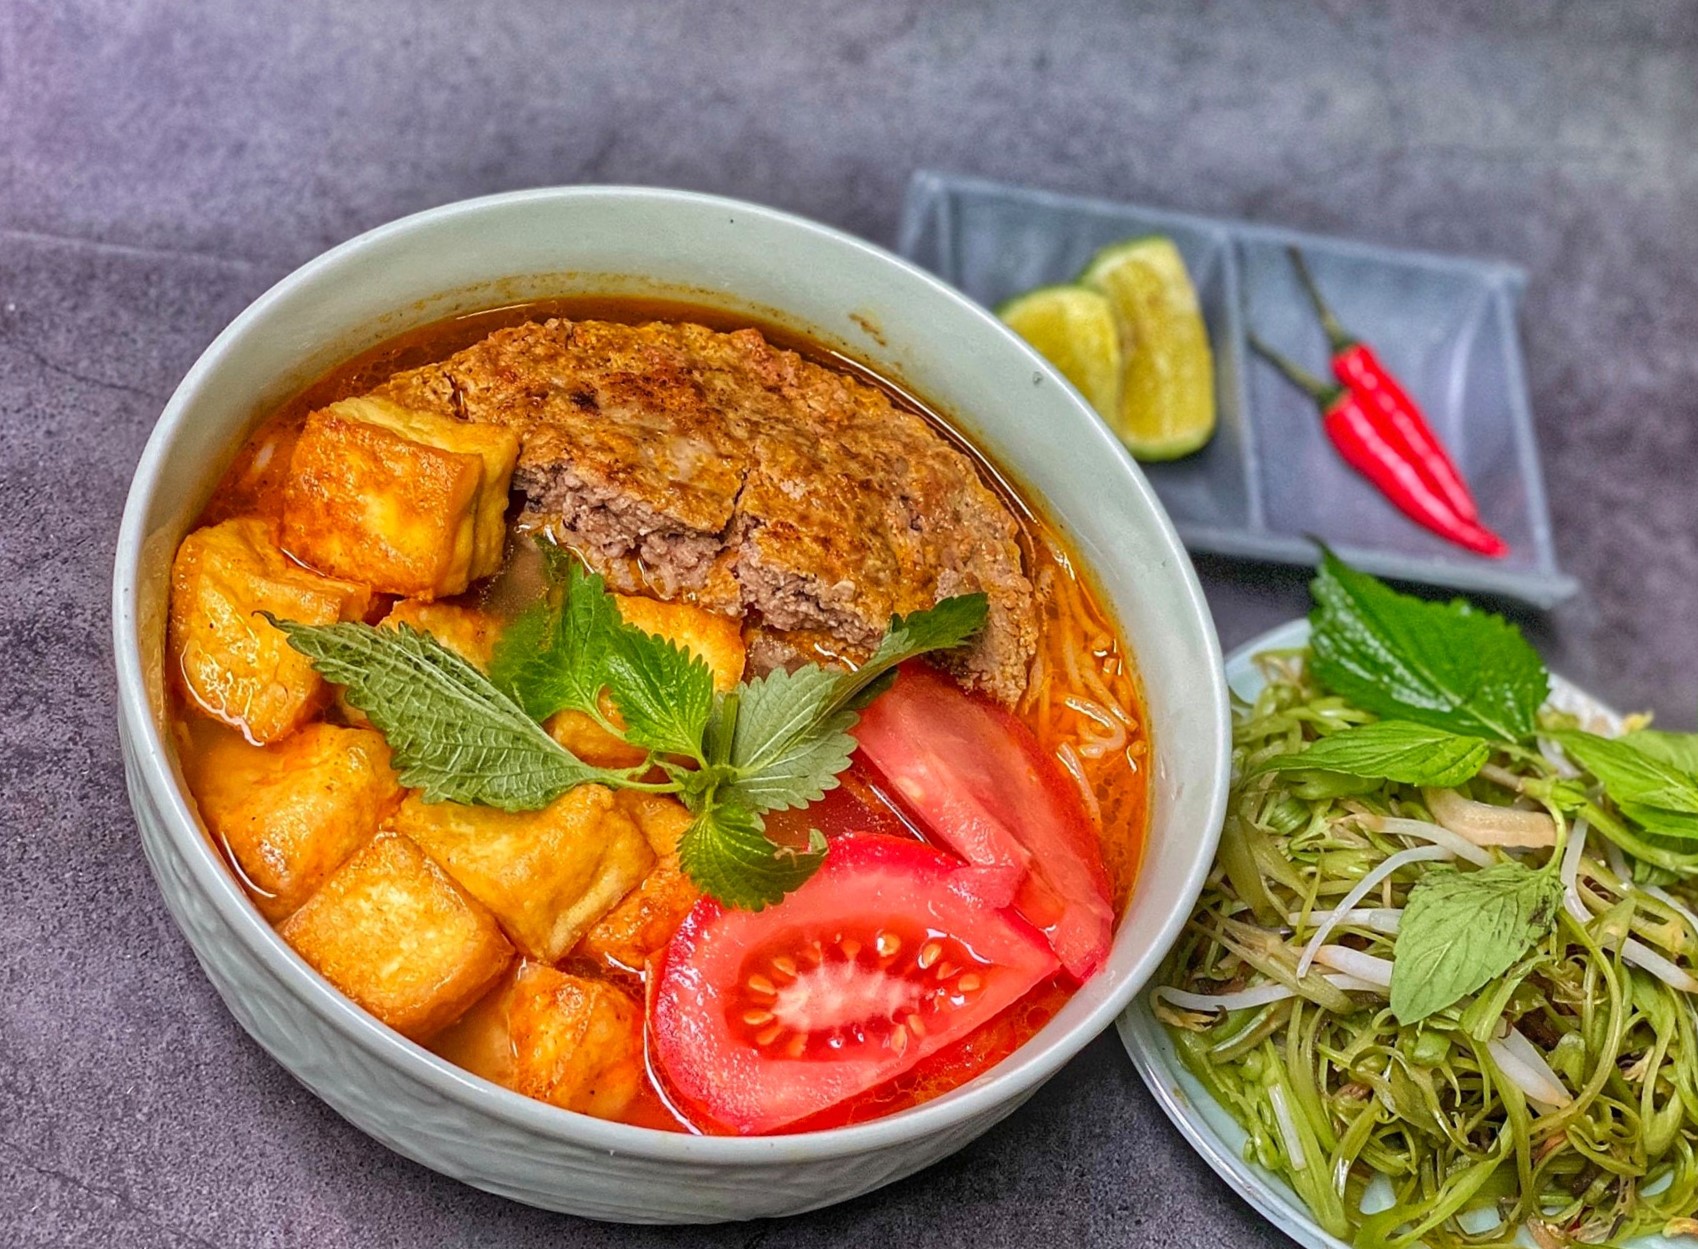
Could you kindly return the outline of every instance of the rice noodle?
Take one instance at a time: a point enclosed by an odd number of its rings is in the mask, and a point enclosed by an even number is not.
[[[1574,1098],[1537,1048],[1515,1027],[1509,1025],[1503,1038],[1488,1039],[1487,1048],[1500,1071],[1529,1099],[1547,1107],[1559,1108],[1570,1103]]]
[[[1099,758],[1109,753],[1123,749],[1127,739],[1126,725],[1118,720],[1101,704],[1083,699],[1075,695],[1069,695],[1063,699],[1063,705],[1071,709],[1107,730],[1106,734],[1092,736],[1079,747],[1080,754],[1087,758]]]
[[[1308,916],[1308,923],[1329,922],[1336,925],[1366,929],[1388,935],[1395,935],[1399,929],[1402,911],[1398,908],[1356,908],[1346,911],[1336,910],[1313,912]],[[1304,920],[1300,913],[1294,912],[1287,915],[1287,922],[1295,928]]]
[[[1590,924],[1591,913],[1580,896],[1577,885],[1578,866],[1583,853],[1589,826],[1584,817],[1576,820],[1570,831],[1559,870],[1559,877],[1564,889],[1564,905],[1569,914],[1581,925]]]
[[[1094,825],[1100,828],[1102,821],[1100,804],[1094,789],[1086,775],[1083,765],[1071,742],[1064,742],[1056,749],[1056,756],[1076,782],[1087,811]]]
[[[1675,990],[1691,994],[1698,994],[1698,980],[1667,958],[1636,939],[1629,937],[1620,942],[1620,950],[1624,960],[1638,966]]]
[[[1352,948],[1334,944],[1322,945],[1316,952],[1314,961],[1330,967],[1363,982],[1386,988],[1390,987],[1393,964],[1391,960],[1372,955]]]
[[[1222,1010],[1231,1011],[1260,1007],[1297,996],[1297,991],[1283,984],[1269,982],[1222,994],[1202,994],[1160,985],[1152,992],[1152,996],[1179,1008],[1201,1012]],[[1364,979],[1344,972],[1323,973],[1322,979],[1333,987],[1349,992],[1369,992],[1384,996],[1387,986],[1375,980]]]
[[[1439,860],[1454,857],[1454,852],[1448,848],[1437,845],[1418,847],[1398,852],[1388,857],[1366,873],[1362,879],[1337,905],[1335,912],[1348,912],[1379,882],[1410,863]],[[1299,961],[1296,974],[1300,978],[1307,973],[1321,947],[1336,925],[1335,921],[1329,920],[1319,926],[1306,947]]]
[[[1161,986],[1152,992],[1154,997],[1183,1009],[1198,1011],[1233,1011],[1263,1006],[1295,996],[1295,991],[1284,985],[1270,982],[1219,995],[1202,994]]]
[[[1452,854],[1480,867],[1490,866],[1494,861],[1490,853],[1461,835],[1434,823],[1406,818],[1363,815],[1352,817],[1364,827],[1387,834],[1417,838],[1449,850]]]

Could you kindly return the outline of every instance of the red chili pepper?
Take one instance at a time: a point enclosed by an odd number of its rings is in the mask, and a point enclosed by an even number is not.
[[[1478,520],[1478,506],[1457,467],[1415,403],[1370,347],[1347,332],[1327,305],[1300,251],[1294,247],[1288,249],[1293,265],[1314,306],[1331,345],[1333,373],[1340,383],[1358,394],[1360,401],[1378,412],[1414,467],[1447,502],[1460,518]]]
[[[1414,520],[1443,537],[1474,552],[1496,559],[1509,550],[1503,540],[1475,520],[1459,516],[1447,499],[1439,494],[1406,454],[1397,435],[1378,408],[1365,403],[1355,389],[1323,382],[1251,336],[1250,345],[1315,402],[1321,413],[1325,434],[1347,463],[1375,485],[1396,506]]]

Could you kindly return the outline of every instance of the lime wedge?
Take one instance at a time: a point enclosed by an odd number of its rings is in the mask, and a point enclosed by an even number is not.
[[[1195,289],[1176,246],[1166,237],[1148,236],[1111,245],[1099,252],[1079,279],[1082,284],[1106,295],[1119,327],[1124,367],[1118,410],[1109,422],[1139,460],[1171,460],[1198,450],[1211,438],[1216,422],[1212,356]]]
[[[1097,291],[1078,286],[1050,286],[1011,299],[998,310],[1003,320],[1061,372],[1112,426],[1120,404],[1122,357],[1119,332],[1107,297]]]

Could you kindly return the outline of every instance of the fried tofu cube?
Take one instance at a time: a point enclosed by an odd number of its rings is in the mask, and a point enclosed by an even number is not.
[[[513,813],[454,803],[426,803],[415,795],[406,799],[392,821],[393,827],[412,838],[471,894],[492,911],[515,944],[530,957],[552,962],[564,956],[593,925],[642,879],[654,862],[654,854],[633,819],[616,806],[612,792],[600,786],[582,784],[539,811]]]
[[[331,407],[346,417],[384,428],[416,442],[453,452],[477,455],[483,461],[484,477],[475,519],[474,558],[474,579],[500,570],[506,538],[505,521],[511,477],[516,464],[519,447],[518,432],[503,426],[463,421],[403,406],[388,400],[368,396],[344,400]]]
[[[514,1065],[508,1015],[516,972],[529,964],[521,958],[458,1020],[431,1039],[428,1047],[441,1057],[476,1075],[509,1088],[514,1085]]]
[[[302,907],[280,926],[280,934],[331,983],[381,1021],[414,1040],[424,1041],[460,1017],[499,977],[514,955],[493,916],[406,836],[384,830],[338,868]]]
[[[675,854],[660,859],[636,888],[589,930],[573,952],[577,955],[624,971],[641,972],[651,957],[664,948],[700,896],[700,890],[683,871]]]
[[[526,1095],[573,1111],[611,1119],[623,1113],[641,1085],[643,1069],[641,1010],[636,1002],[619,988],[598,980],[566,974],[542,964],[524,961],[431,1045],[435,1052],[472,1073]]]
[[[417,631],[425,633],[482,671],[487,671],[501,626],[492,614],[478,609],[454,604],[409,599],[397,602],[379,624],[379,628],[393,628],[405,623]],[[346,723],[361,727],[370,725],[368,717],[347,699],[345,689],[337,688],[334,701],[339,715]]]
[[[235,733],[208,725],[199,749],[187,755],[189,785],[208,830],[233,856],[260,912],[275,923],[297,910],[340,864],[370,839],[402,799],[384,737],[375,731],[312,723],[275,745],[253,746]]]
[[[577,1112],[601,1118],[614,1118],[623,1112],[638,1091],[643,1077],[642,1015],[638,1003],[620,989],[603,981],[569,975],[543,965],[528,963],[519,969],[507,1007],[513,1068],[512,1087],[520,1093]]]
[[[706,662],[712,671],[715,691],[725,693],[731,691],[742,677],[745,661],[745,649],[739,618],[709,612],[691,604],[667,602],[638,596],[614,595],[621,616],[626,622],[652,635],[659,635],[694,653]]]
[[[284,500],[283,537],[290,551],[324,573],[364,581],[382,592],[429,600],[462,592],[473,580],[499,571],[509,484],[517,453],[517,434],[505,428],[467,423],[373,399],[347,400],[310,414],[294,449]]]
[[[471,607],[417,600],[403,600],[395,605],[378,627],[392,628],[405,624],[420,632],[426,633],[478,669],[487,671],[501,630],[500,622],[490,613]]]
[[[648,633],[663,636],[703,657],[712,671],[715,691],[728,693],[740,680],[746,659],[739,621],[689,604],[663,602],[636,596],[614,595],[622,619]],[[574,709],[557,713],[546,725],[554,739],[587,763],[602,767],[631,767],[642,762],[647,753],[609,734],[589,716]],[[617,725],[621,722],[610,701],[603,699],[603,713]]]
[[[635,821],[658,859],[676,854],[679,840],[694,818],[678,799],[669,795],[622,789],[616,796],[617,805]]]
[[[597,767],[624,768],[640,765],[648,756],[647,749],[629,744],[610,733],[588,715],[576,710],[563,710],[549,718],[545,727],[554,740],[585,762]],[[616,725],[622,721],[604,693],[601,701],[603,714]]]
[[[327,698],[327,688],[307,657],[290,648],[286,636],[256,613],[266,610],[282,619],[315,625],[362,618],[371,604],[367,586],[318,575],[291,562],[277,545],[269,522],[242,517],[192,532],[180,544],[173,564],[169,615],[170,661],[199,710],[238,729],[257,744],[279,740],[309,720]]]

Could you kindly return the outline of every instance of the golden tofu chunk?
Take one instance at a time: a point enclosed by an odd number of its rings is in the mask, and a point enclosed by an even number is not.
[[[492,614],[477,609],[453,604],[409,599],[397,602],[380,623],[379,628],[393,628],[402,623],[427,634],[481,670],[487,670],[501,626]],[[349,724],[362,727],[370,725],[368,717],[347,699],[345,689],[337,688],[334,699],[339,716]]]
[[[289,647],[286,636],[256,613],[267,610],[280,618],[315,625],[362,618],[370,605],[370,591],[362,585],[320,576],[291,562],[277,546],[271,526],[263,520],[241,517],[195,531],[182,540],[173,563],[169,618],[170,660],[194,702],[202,711],[242,731],[254,743],[268,743],[282,738],[310,719],[327,697],[326,686],[307,658]]]
[[[703,658],[712,670],[715,691],[729,692],[741,678],[745,661],[745,648],[738,619],[719,615],[689,604],[671,603],[636,596],[614,595],[623,620],[649,633],[663,636]],[[647,752],[618,740],[581,711],[561,711],[549,720],[547,728],[555,740],[589,764],[602,767],[631,767],[642,762]],[[602,711],[614,724],[622,724],[610,701],[604,697]]]
[[[517,973],[508,1007],[513,1068],[512,1087],[520,1093],[577,1112],[601,1118],[615,1118],[625,1110],[640,1087],[643,1074],[642,1015],[638,1004],[628,994],[603,981],[568,975],[547,966],[527,962]]]
[[[500,622],[491,614],[471,607],[409,599],[397,603],[380,623],[380,627],[392,628],[403,623],[429,635],[480,670],[487,670],[501,630]]]
[[[499,571],[506,539],[505,517],[509,501],[509,488],[519,449],[518,432],[505,426],[461,421],[435,413],[411,409],[388,400],[369,396],[346,399],[330,408],[342,416],[381,427],[419,443],[448,451],[476,455],[483,461],[484,476],[475,519],[473,579]]]
[[[414,1040],[426,1040],[455,1020],[490,987],[510,962],[514,952],[491,914],[405,836],[385,830],[352,856],[278,929],[283,937],[331,983],[381,1021]]]
[[[616,795],[616,804],[634,820],[658,859],[676,854],[679,839],[694,818],[678,799],[669,795],[622,789]]]
[[[660,859],[638,886],[589,930],[573,952],[577,955],[628,972],[641,972],[651,957],[663,949],[701,895],[699,889],[682,871],[676,854]]]
[[[702,658],[712,670],[715,691],[725,693],[734,688],[742,676],[745,662],[745,649],[739,618],[716,614],[690,604],[665,602],[638,596],[614,595],[621,616],[626,622],[652,635],[662,636]]]
[[[635,1001],[617,987],[597,980],[569,975],[539,963],[525,961],[431,1044],[435,1052],[472,1073],[519,1092],[573,1111],[613,1119],[624,1111],[640,1087],[643,1071],[641,1011]]]
[[[393,819],[393,827],[413,839],[472,895],[492,911],[515,944],[529,956],[551,962],[561,959],[589,928],[638,883],[653,864],[654,855],[636,823],[615,805],[613,793],[602,787],[583,784],[540,811],[514,813],[456,803],[426,803],[416,796],[408,797]]]
[[[259,910],[274,923],[294,912],[342,862],[369,840],[403,795],[390,764],[390,751],[380,733],[319,723],[309,725],[272,746],[252,746],[235,733],[209,724],[186,759],[190,787],[209,832],[225,846],[238,865]]]
[[[629,744],[606,730],[587,714],[574,710],[564,710],[550,717],[544,726],[555,740],[583,761],[597,767],[624,768],[638,766],[649,756],[646,749]],[[616,725],[623,723],[605,693],[601,700],[603,714]]]
[[[383,592],[429,600],[462,592],[473,580],[499,571],[509,484],[517,453],[517,434],[499,427],[475,425],[374,400],[346,400],[310,415],[294,448],[284,500],[283,539],[290,552],[323,572],[364,581]]]
[[[518,970],[530,964],[521,958],[457,1021],[431,1039],[428,1047],[441,1057],[474,1074],[509,1088],[515,1083],[511,1035],[508,1024],[508,1011]]]

